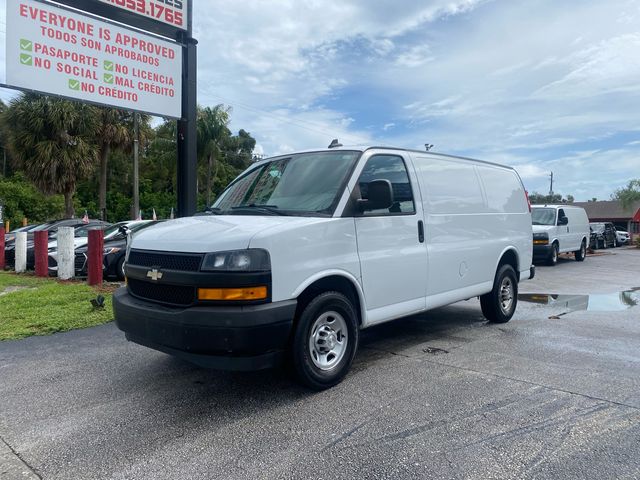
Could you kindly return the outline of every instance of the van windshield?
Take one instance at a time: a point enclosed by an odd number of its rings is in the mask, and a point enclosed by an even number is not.
[[[532,208],[532,225],[547,225],[551,226],[555,225],[556,210],[551,208]]]
[[[362,153],[357,151],[337,151],[333,152],[321,152],[305,153],[275,158],[250,170],[234,182],[224,191],[210,209],[215,214],[269,215],[299,215],[308,214],[331,215],[335,209],[353,166]]]

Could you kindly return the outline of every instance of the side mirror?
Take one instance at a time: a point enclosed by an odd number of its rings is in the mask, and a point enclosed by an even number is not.
[[[358,206],[360,211],[363,212],[370,210],[389,209],[393,204],[393,191],[391,181],[384,179],[372,180],[367,185],[367,199],[362,199],[358,200]]]
[[[558,224],[559,226],[563,226],[568,224],[568,219],[565,215],[565,217],[560,217],[558,220]]]

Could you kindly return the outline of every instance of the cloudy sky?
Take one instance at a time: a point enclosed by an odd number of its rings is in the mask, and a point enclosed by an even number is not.
[[[208,105],[224,104],[232,107],[232,129],[246,128],[257,140],[259,153],[273,155],[294,150],[327,146],[333,137],[345,144],[380,144],[423,149],[425,143],[435,144],[434,151],[465,155],[512,165],[518,169],[529,191],[548,192],[550,171],[554,171],[554,192],[573,195],[577,200],[604,199],[632,178],[640,178],[640,0],[341,0],[206,0],[195,0],[195,35],[199,41],[199,104]],[[5,100],[10,93],[3,91],[0,95]]]
[[[434,151],[472,156],[516,166],[530,191],[548,192],[548,173],[554,171],[555,192],[574,195],[577,200],[608,199],[613,190],[640,176],[640,0],[395,0],[322,1],[318,0],[219,0],[195,2],[195,35],[199,40],[199,102],[208,105],[223,103],[233,107],[233,129],[245,128],[256,137],[261,151],[267,155],[326,145],[336,137],[346,144],[371,143],[423,149],[425,143],[435,144]]]

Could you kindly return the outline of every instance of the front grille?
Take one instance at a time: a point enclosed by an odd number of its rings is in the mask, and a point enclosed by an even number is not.
[[[195,301],[195,287],[174,285],[157,284],[129,278],[128,285],[129,292],[133,295],[140,298],[168,304],[186,306],[193,304]]]
[[[75,267],[75,271],[78,273],[85,273],[85,268],[87,260],[86,254],[82,253],[83,254],[76,254],[74,262]]]
[[[200,254],[181,254],[171,253],[151,252],[131,250],[127,264],[132,265],[170,270],[187,271],[199,271],[200,266],[203,256]]]

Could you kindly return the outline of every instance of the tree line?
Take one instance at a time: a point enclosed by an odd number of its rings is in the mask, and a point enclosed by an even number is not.
[[[6,105],[0,102],[0,140],[4,149],[0,173],[0,202],[4,204],[4,217],[16,225],[26,216],[31,223],[88,213],[91,218],[102,218],[112,222],[131,219],[133,215],[133,174],[134,114],[129,111],[86,104],[34,93],[24,93]],[[197,122],[197,148],[198,164],[197,187],[199,210],[211,204],[224,187],[252,162],[255,139],[243,129],[234,135],[230,129],[231,109],[222,105],[211,107],[198,107]],[[153,208],[160,218],[167,218],[176,206],[177,138],[177,121],[166,119],[154,125],[150,116],[139,114],[140,209],[144,218],[150,218]]]

